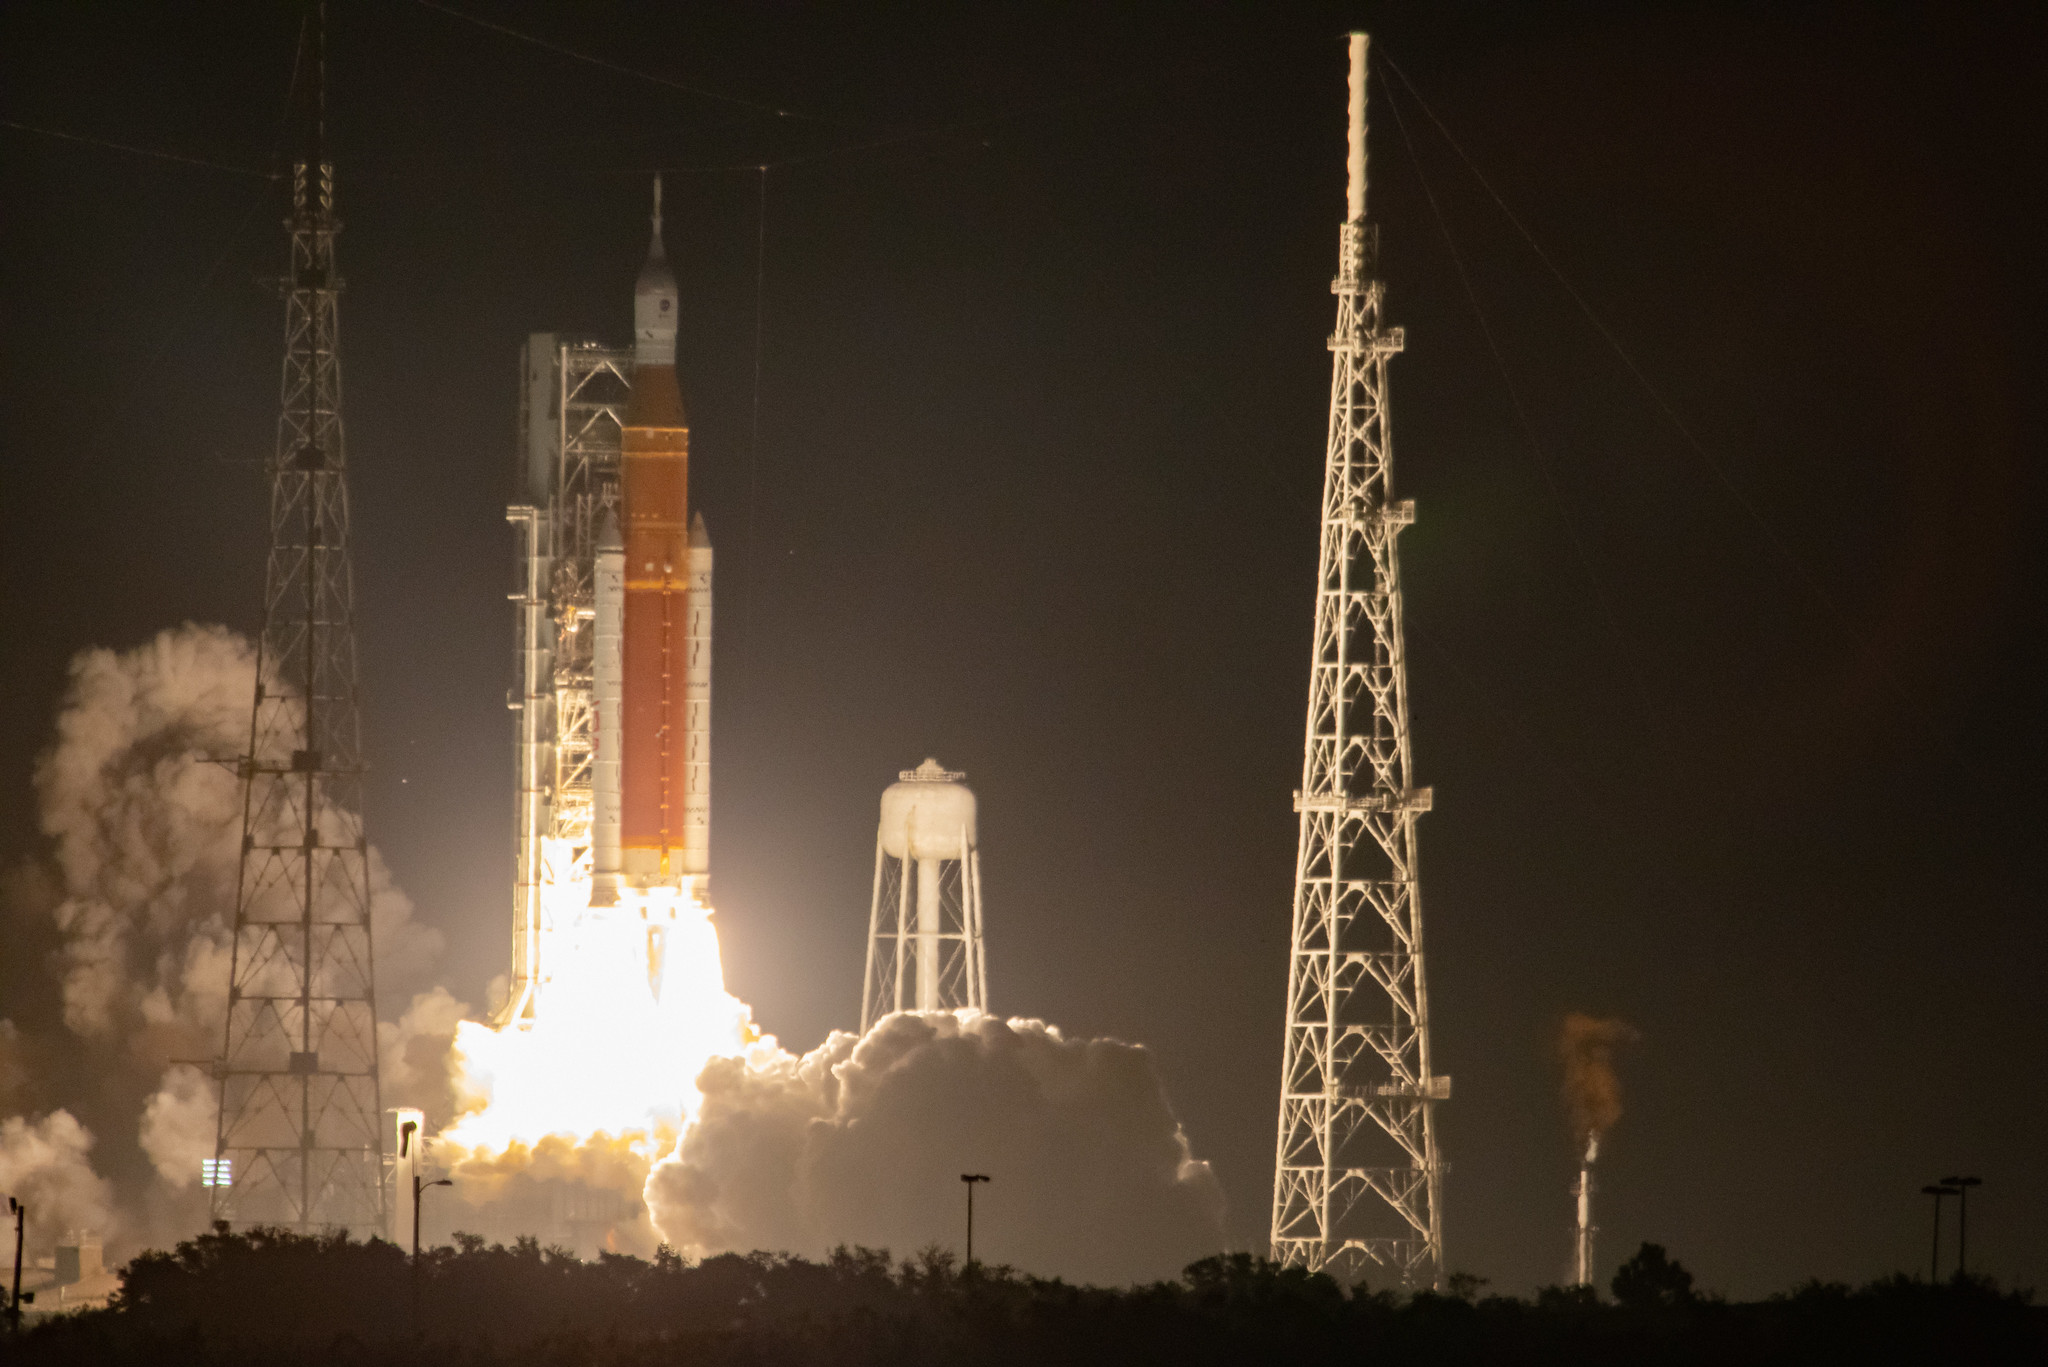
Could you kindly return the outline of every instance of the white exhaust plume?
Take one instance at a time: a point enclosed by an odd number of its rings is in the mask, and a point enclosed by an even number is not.
[[[977,1223],[977,1254],[1033,1272],[1108,1283],[1167,1276],[1222,1246],[1221,1191],[1207,1163],[1194,1159],[1145,1049],[1110,1039],[1070,1039],[1040,1020],[1006,1020],[965,1012],[888,1015],[863,1038],[840,1032],[800,1059],[774,1048],[709,1063],[699,1081],[703,1109],[674,1152],[654,1167],[645,1191],[655,1225],[672,1245],[694,1254],[762,1248],[817,1255],[842,1242],[889,1247],[902,1254],[933,1243],[958,1247],[962,1217],[959,1172],[984,1171],[994,1176]]]

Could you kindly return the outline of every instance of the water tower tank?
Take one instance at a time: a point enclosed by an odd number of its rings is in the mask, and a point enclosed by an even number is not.
[[[986,1010],[986,966],[982,940],[976,797],[960,773],[949,771],[932,758],[905,772],[882,793],[862,1011],[862,1031],[893,1011]]]
[[[903,771],[899,780],[883,791],[880,807],[880,839],[884,852],[892,858],[963,860],[976,843],[976,800],[962,773],[945,770],[935,759],[928,759],[916,769]]]

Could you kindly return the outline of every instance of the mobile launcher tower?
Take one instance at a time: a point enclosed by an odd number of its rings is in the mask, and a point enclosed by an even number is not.
[[[519,539],[515,659],[519,685],[508,701],[516,716],[515,904],[512,973],[500,1025],[530,1021],[551,967],[543,961],[555,916],[623,906],[649,919],[651,966],[657,972],[663,918],[690,904],[708,908],[712,550],[701,514],[691,521],[688,503],[688,430],[673,363],[679,297],[665,254],[657,180],[650,251],[635,289],[635,341],[630,350],[533,333],[524,348],[517,487],[524,498],[507,509]]]

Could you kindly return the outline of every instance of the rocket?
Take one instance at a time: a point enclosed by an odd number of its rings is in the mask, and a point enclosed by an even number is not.
[[[620,889],[675,889],[708,900],[711,545],[701,515],[692,521],[689,505],[689,431],[674,366],[678,292],[662,241],[661,186],[656,178],[650,250],[634,288],[635,341],[631,388],[621,431],[620,500],[623,516],[600,531],[595,567],[593,684],[598,740],[593,760],[593,902],[614,903]]]

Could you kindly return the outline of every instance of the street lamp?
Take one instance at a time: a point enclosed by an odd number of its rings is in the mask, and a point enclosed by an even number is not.
[[[1967,1276],[1967,1190],[1982,1185],[1981,1179],[1975,1176],[1950,1176],[1942,1179],[1943,1185],[1954,1189],[1959,1201],[1959,1257],[1957,1274],[1959,1279]]]
[[[419,1152],[415,1145],[420,1126],[419,1121],[408,1119],[401,1124],[399,1132],[399,1155],[401,1159],[409,1159],[412,1211],[411,1236],[411,1282],[413,1322],[416,1332],[421,1326],[420,1248],[420,1219],[422,1198],[425,1190],[438,1186],[453,1186],[452,1182],[446,1178],[423,1182],[418,1172]]]
[[[977,1184],[990,1182],[991,1178],[984,1174],[961,1174],[960,1179],[966,1187],[967,1195],[967,1216],[966,1267],[971,1269],[974,1263],[973,1250],[973,1207],[974,1189]]]
[[[16,1228],[14,1265],[12,1280],[12,1293],[8,1313],[11,1326],[18,1332],[21,1318],[22,1296],[20,1287],[23,1247],[23,1236],[26,1208],[16,1197],[9,1196],[9,1208],[15,1219]]]
[[[1938,1282],[1939,1238],[1941,1226],[1941,1211],[1942,1201],[1945,1197],[1960,1194],[1959,1188],[1943,1184],[1923,1186],[1922,1193],[1934,1197],[1934,1221],[1930,1273],[1930,1283]]]
[[[433,1187],[452,1186],[452,1181],[444,1178],[423,1183],[416,1173],[412,1181],[413,1219],[412,1258],[416,1266],[420,1253],[419,1226],[421,1199],[425,1190]]]

